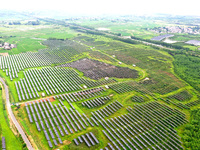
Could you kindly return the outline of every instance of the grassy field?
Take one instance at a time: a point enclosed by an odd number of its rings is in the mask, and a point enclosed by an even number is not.
[[[40,49],[44,49],[47,48],[46,46],[42,44],[42,41],[47,39],[50,38],[54,38],[63,39],[75,37],[76,33],[66,27],[50,25],[40,25],[36,26],[28,25],[6,25],[0,27],[1,36],[2,36],[1,40],[5,42],[9,42],[11,44],[16,44],[17,46],[17,48],[13,48],[12,50],[0,50],[0,53],[7,52],[10,54],[16,54],[25,52],[30,51],[36,51]]]
[[[1,90],[0,91],[0,118],[1,130],[2,130],[1,132],[1,136],[4,136],[6,140],[6,149],[10,150],[17,149],[15,150],[20,150],[22,149],[22,145],[18,138],[16,137],[10,128],[9,120],[7,114],[5,107],[5,94],[3,90],[5,90],[3,89]]]

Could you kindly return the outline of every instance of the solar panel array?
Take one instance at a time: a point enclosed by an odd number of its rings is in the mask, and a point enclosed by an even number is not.
[[[38,92],[44,92],[48,95],[50,95],[62,93],[66,92],[77,91],[82,89],[81,85],[85,85],[88,87],[93,87],[98,86],[102,84],[108,84],[116,81],[112,80],[105,80],[105,82],[99,81],[93,82],[95,81],[84,79],[83,77],[79,77],[79,74],[73,69],[46,67],[41,68],[43,69],[30,69],[26,71],[24,71],[24,76],[26,77],[17,82],[15,82],[15,86],[18,94],[19,101],[24,100],[32,99],[33,98],[40,97]]]
[[[50,148],[54,147],[53,146],[52,141],[56,147],[57,146],[59,141],[60,144],[63,144],[61,138],[72,133],[84,130],[91,125],[93,127],[94,125],[90,120],[85,114],[81,115],[76,108],[74,111],[72,108],[68,109],[67,107],[62,105],[61,101],[56,105],[57,104],[53,105],[52,104],[49,99],[45,100],[46,99],[42,100],[36,101],[25,103],[26,112],[27,112],[30,123],[35,124],[38,131],[39,132],[43,132]]]
[[[2,56],[0,58],[0,66],[3,71],[7,70],[6,71],[6,75],[10,77],[11,80],[13,80],[13,78],[17,78],[18,76],[19,71],[23,70],[27,68],[35,67],[48,66],[52,64],[50,60],[44,55],[37,52],[26,52],[28,53],[14,54],[16,55]]]
[[[127,108],[128,114],[123,115],[105,120],[100,118],[97,120],[101,125],[104,128],[103,133],[107,138],[110,142],[107,145],[105,149],[109,147],[111,149],[151,149],[184,149],[181,145],[182,143],[180,140],[180,138],[174,129],[176,127],[185,123],[186,122],[184,114],[177,110],[156,102],[151,102],[141,105],[137,105],[133,108]]]
[[[85,144],[89,147],[93,146],[97,144],[99,144],[99,142],[95,135],[91,132],[84,134],[80,136],[76,139],[77,138],[73,139],[74,142],[77,146],[81,143],[85,142]]]
[[[29,52],[17,54],[6,56],[0,56],[0,68],[4,71],[6,71],[6,75],[9,76],[12,82],[13,78],[18,78],[18,73],[23,70],[27,68],[31,68],[45,66],[50,66],[53,64],[57,64],[67,62],[73,60],[75,56],[80,55],[82,52],[87,51],[88,48],[86,46],[82,45],[81,44],[74,41],[68,40],[63,41],[55,40],[47,40],[43,43],[47,45],[52,48],[46,49],[38,50],[38,52]]]
[[[54,99],[58,99],[59,98],[63,100],[67,100],[69,102],[67,103],[79,101],[85,99],[97,96],[98,95],[102,94],[103,90],[104,91],[106,90],[101,87],[97,87],[99,88],[94,88],[86,90],[79,91],[77,92],[62,94],[54,96],[53,95]]]
[[[101,97],[86,101],[85,101],[81,103],[83,107],[84,106],[85,106],[89,108],[97,107],[105,104],[106,102],[106,101],[110,100],[110,97],[108,96],[104,97]]]
[[[113,114],[121,108],[124,106],[116,100],[115,102],[111,103],[105,107],[100,109],[96,111],[91,112],[93,118],[94,117],[96,120],[101,119],[102,119],[109,116]]]
[[[151,40],[160,41],[166,38],[173,37],[175,35],[166,34],[164,35],[157,36],[152,38]]]
[[[119,94],[132,91],[134,90],[134,87],[125,83],[116,83],[118,84],[113,84],[108,87],[110,88]]]

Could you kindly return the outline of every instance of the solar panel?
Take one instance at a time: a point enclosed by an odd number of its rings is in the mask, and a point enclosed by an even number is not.
[[[116,140],[117,139],[112,133],[111,131],[110,133],[110,130],[106,128],[106,130],[112,137],[112,138]]]
[[[111,128],[107,122],[103,119],[102,120],[106,125],[108,128]]]
[[[86,136],[82,135],[81,136],[85,142],[88,147],[91,147],[90,143],[88,141],[85,137]]]
[[[51,142],[52,141],[48,141],[48,144],[50,148],[53,148],[53,146]]]
[[[115,150],[111,144],[109,142],[108,145],[111,149],[111,150]]]
[[[57,116],[57,118],[60,124],[62,125],[63,124],[59,116]]]
[[[127,144],[123,138],[119,139],[131,150],[133,149]]]
[[[57,139],[53,139],[54,145],[56,145],[57,147],[58,144],[56,140]]]
[[[77,138],[73,139],[75,144],[78,145],[79,145],[79,143],[77,139],[75,139]]]
[[[60,104],[63,106],[64,106],[63,102],[59,99]]]
[[[30,111],[28,106],[26,106],[26,110],[29,115],[30,113]]]
[[[89,133],[96,143],[98,144],[100,142],[98,140],[92,132],[89,132]]]
[[[116,140],[119,145],[125,150],[126,150],[126,149],[121,142],[117,139],[118,140]]]
[[[40,123],[42,127],[43,130],[45,130],[45,127],[41,119]]]
[[[31,115],[29,114],[28,116],[30,123],[34,123],[33,122]]]
[[[2,149],[6,149],[6,142],[5,137],[2,137]]]
[[[58,139],[59,143],[62,144],[63,144],[62,140],[59,138]]]
[[[35,114],[34,113],[32,114],[35,122],[37,122],[37,119]]]
[[[55,117],[53,117],[53,120],[57,127],[59,125]]]
[[[93,141],[88,133],[85,134],[93,146],[94,145],[95,145],[94,141]]]
[[[68,135],[69,134],[67,130],[64,125],[61,125],[66,135]]]
[[[44,132],[45,136],[48,141],[50,140],[49,136],[46,130],[44,130]]]
[[[116,150],[120,150],[120,149],[117,144],[113,141],[112,140],[113,145],[118,149]]]
[[[93,117],[91,117],[92,120],[98,127],[99,125]]]
[[[104,149],[106,150],[110,150],[106,147]]]
[[[55,127],[53,127],[54,132],[58,138],[60,137]]]
[[[55,137],[51,129],[52,128],[47,129],[49,130],[50,136],[53,138],[51,139],[55,139]]]
[[[48,118],[49,121],[52,127],[54,127],[54,126],[53,122],[51,118]]]
[[[44,114],[44,112],[41,112],[43,119],[47,119],[46,118]]]
[[[64,137],[64,134],[60,126],[58,124],[57,127],[62,137],[63,135]]]
[[[76,125],[81,132],[82,129],[79,125],[75,120],[73,120]]]
[[[79,135],[78,139],[80,143],[83,143],[83,141],[81,137]]]

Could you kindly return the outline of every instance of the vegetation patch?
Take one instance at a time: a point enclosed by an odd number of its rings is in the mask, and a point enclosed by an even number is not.
[[[193,110],[190,112],[191,116],[190,121],[185,127],[183,131],[182,140],[183,138],[184,146],[188,149],[193,149],[191,150],[199,149],[200,137],[199,139],[200,131],[200,109],[195,109],[197,110]]]
[[[116,60],[98,51],[91,51],[89,55],[93,58],[99,59],[103,61],[104,60],[112,62],[116,62]]]
[[[200,71],[200,58],[198,57],[189,56],[183,55],[179,54],[181,55],[174,55],[175,61],[173,62],[175,67],[175,71],[180,77],[186,81],[191,85],[197,90],[200,91],[200,77],[199,79]]]

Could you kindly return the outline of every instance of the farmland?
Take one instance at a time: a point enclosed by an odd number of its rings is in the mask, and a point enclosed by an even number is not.
[[[185,149],[191,146],[196,147],[188,137],[189,131],[193,134],[193,128],[190,128],[191,124],[196,126],[198,123],[194,121],[197,117],[200,102],[199,83],[199,61],[198,52],[191,50],[186,51],[181,49],[171,51],[149,45],[145,45],[141,42],[125,42],[116,38],[102,34],[95,34],[93,33],[104,32],[122,33],[122,36],[132,35],[147,39],[158,36],[143,28],[152,28],[165,24],[161,22],[157,24],[153,21],[142,21],[137,18],[135,22],[119,22],[104,20],[87,21],[83,19],[79,25],[91,27],[91,30],[95,29],[95,32],[84,32],[76,29],[73,23],[77,21],[63,21],[43,19],[40,20],[41,24],[36,26],[26,25],[1,25],[1,40],[17,44],[17,47],[9,51],[0,49],[1,53],[8,52],[9,56],[0,56],[0,75],[5,81],[9,88],[11,107],[14,114],[34,149],[43,149],[47,150],[58,149],[92,149]],[[2,109],[0,122],[1,126],[0,134],[5,137],[6,145],[6,149],[11,150],[15,147],[20,147],[27,148],[21,140],[19,134],[13,134],[14,127],[9,128],[11,121],[5,110],[5,99],[3,99],[0,108]],[[101,30],[96,31],[97,28],[105,28],[110,29],[105,31]],[[3,95],[4,89],[2,89],[0,94]],[[70,28],[66,23],[70,23]],[[14,141],[12,147],[10,143]]]

